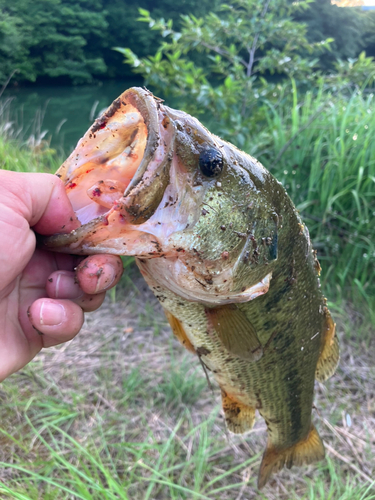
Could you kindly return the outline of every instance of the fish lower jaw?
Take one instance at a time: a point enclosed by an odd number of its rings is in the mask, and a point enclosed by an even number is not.
[[[234,286],[233,282],[228,282],[225,286],[229,288],[220,291],[221,282],[220,277],[212,278],[212,284],[207,283],[203,278],[199,279],[190,271],[178,257],[166,254],[166,258],[155,260],[151,260],[137,259],[137,263],[140,270],[146,281],[152,281],[165,288],[183,299],[193,302],[197,302],[209,306],[215,306],[234,303],[243,303],[248,302],[268,292],[272,275],[272,273],[267,274],[261,281],[239,291],[230,289],[230,286]]]

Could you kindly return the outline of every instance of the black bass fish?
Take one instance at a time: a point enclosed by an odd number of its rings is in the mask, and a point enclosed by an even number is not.
[[[210,133],[198,120],[183,112],[169,108],[147,90],[132,88],[123,93],[95,122],[57,173],[66,185],[66,190],[81,225],[76,231],[48,237],[44,244],[54,250],[83,255],[106,253],[135,256],[141,273],[163,307],[175,335],[187,349],[198,356],[203,364],[213,375],[221,388],[224,413],[228,430],[241,434],[251,429],[257,409],[268,427],[268,440],[259,471],[258,486],[263,488],[272,473],[283,468],[315,461],[324,458],[324,446],[311,420],[315,379],[323,382],[334,373],[340,355],[335,328],[320,288],[319,277],[320,267],[310,241],[308,231],[283,187],[257,160]]]

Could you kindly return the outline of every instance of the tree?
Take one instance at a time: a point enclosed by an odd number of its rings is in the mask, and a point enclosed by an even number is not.
[[[34,2],[27,0],[0,0],[0,14],[2,20],[0,24],[0,56],[6,64],[1,69],[0,77],[3,82],[10,71],[17,68],[19,70],[18,79],[34,81],[39,77],[63,77],[70,80],[74,83],[90,82],[94,75],[103,74],[107,69],[101,54],[101,46],[106,34],[107,26],[102,0],[38,0]]]
[[[328,47],[329,40],[320,41],[316,44],[307,41],[305,25],[292,20],[296,10],[307,9],[309,0],[287,3],[283,0],[233,0],[230,5],[222,4],[218,14],[210,13],[203,18],[192,16],[182,16],[182,28],[178,31],[174,30],[172,20],[154,20],[148,11],[140,9],[142,21],[147,22],[151,29],[160,33],[163,38],[154,56],[140,57],[128,48],[116,49],[125,56],[125,61],[132,66],[135,72],[141,74],[149,85],[163,96],[177,96],[181,99],[185,97],[184,108],[194,115],[205,114],[206,123],[211,121],[217,133],[236,142],[241,147],[245,147],[250,139],[248,133],[255,130],[260,100],[274,101],[280,98],[281,86],[277,84],[281,77],[297,78],[301,82],[308,81],[318,59],[302,57],[302,53],[313,53]],[[274,83],[266,82],[265,77],[273,76]]]
[[[109,28],[103,53],[108,69],[108,76],[112,78],[117,77],[123,77],[127,78],[133,75],[129,66],[122,64],[122,57],[111,49],[116,46],[125,46],[136,52],[141,57],[146,56],[152,52],[158,43],[158,33],[149,29],[144,23],[138,22],[139,15],[138,8],[140,6],[149,11],[153,17],[157,18],[167,16],[172,20],[177,29],[181,26],[181,15],[186,15],[192,13],[198,17],[205,16],[208,12],[215,11],[219,4],[219,0],[213,0],[206,2],[199,0],[180,0],[177,2],[174,0],[142,0],[138,3],[131,0],[113,0],[106,4],[106,18]]]
[[[329,37],[333,38],[330,51],[322,53],[319,62],[319,67],[323,70],[331,70],[334,64],[337,59],[345,60],[357,57],[363,49],[363,37],[364,15],[359,9],[353,8],[343,8],[332,4],[330,0],[314,0],[306,10],[302,11],[297,11],[293,16],[296,21],[306,23],[307,27],[307,39],[312,43],[316,43]]]
[[[362,21],[363,19],[362,28],[362,40],[363,48],[368,56],[375,57],[375,11],[373,10],[371,11],[366,11],[362,13]]]
[[[27,59],[28,54],[28,50],[25,45],[25,35],[24,24],[22,20],[16,16],[12,15],[4,10],[3,6],[0,2],[0,84],[3,84],[12,73],[17,69],[20,75],[27,75],[33,67]]]
[[[14,80],[58,79],[75,83],[86,83],[98,78],[130,77],[132,71],[123,64],[120,55],[112,50],[113,45],[126,44],[143,55],[148,55],[157,41],[157,34],[138,21],[138,7],[132,0],[115,0],[108,2],[100,0],[0,0],[0,85],[15,68],[19,70]],[[204,15],[217,4],[218,0],[209,3],[198,0],[182,0],[177,3],[173,0],[143,0],[141,4],[159,17],[166,13],[173,18],[178,26],[181,14],[194,12],[198,15]]]

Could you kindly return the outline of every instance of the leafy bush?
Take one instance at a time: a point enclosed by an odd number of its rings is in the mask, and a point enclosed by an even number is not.
[[[276,85],[265,79],[265,76],[275,75],[274,80],[280,80],[280,75],[297,76],[300,81],[308,81],[317,61],[315,57],[305,58],[300,55],[302,50],[313,54],[329,47],[330,39],[312,45],[307,40],[305,26],[292,20],[292,16],[296,9],[306,9],[309,1],[287,3],[283,0],[271,0],[261,3],[256,0],[235,0],[229,5],[221,4],[221,16],[211,13],[199,19],[192,15],[182,17],[182,30],[174,31],[172,21],[154,20],[146,10],[140,8],[141,21],[147,22],[152,30],[159,31],[163,38],[154,56],[139,58],[130,48],[117,48],[125,57],[125,62],[131,65],[136,73],[141,74],[149,85],[169,97],[178,97],[184,108],[194,115],[204,114],[205,119],[219,124],[218,133],[226,138],[236,136],[235,142],[241,147],[246,147],[245,131],[251,130],[258,117],[259,101],[264,99],[275,101]]]

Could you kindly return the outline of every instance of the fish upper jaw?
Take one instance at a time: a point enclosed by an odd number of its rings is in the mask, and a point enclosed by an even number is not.
[[[132,220],[132,214],[126,211],[127,201],[131,209],[132,205],[126,197],[120,200],[105,214],[87,223],[68,234],[59,234],[45,239],[45,245],[52,249],[69,253],[87,255],[101,253],[110,253],[120,255],[130,255],[148,259],[156,258],[161,256],[171,258],[179,255],[178,247],[173,236],[193,228],[199,217],[200,211],[196,209],[201,205],[206,191],[204,185],[193,186],[188,173],[177,156],[173,154],[170,162],[167,187],[161,191],[157,207],[148,219],[139,223],[138,219]],[[142,189],[134,190],[134,198],[142,195]]]

